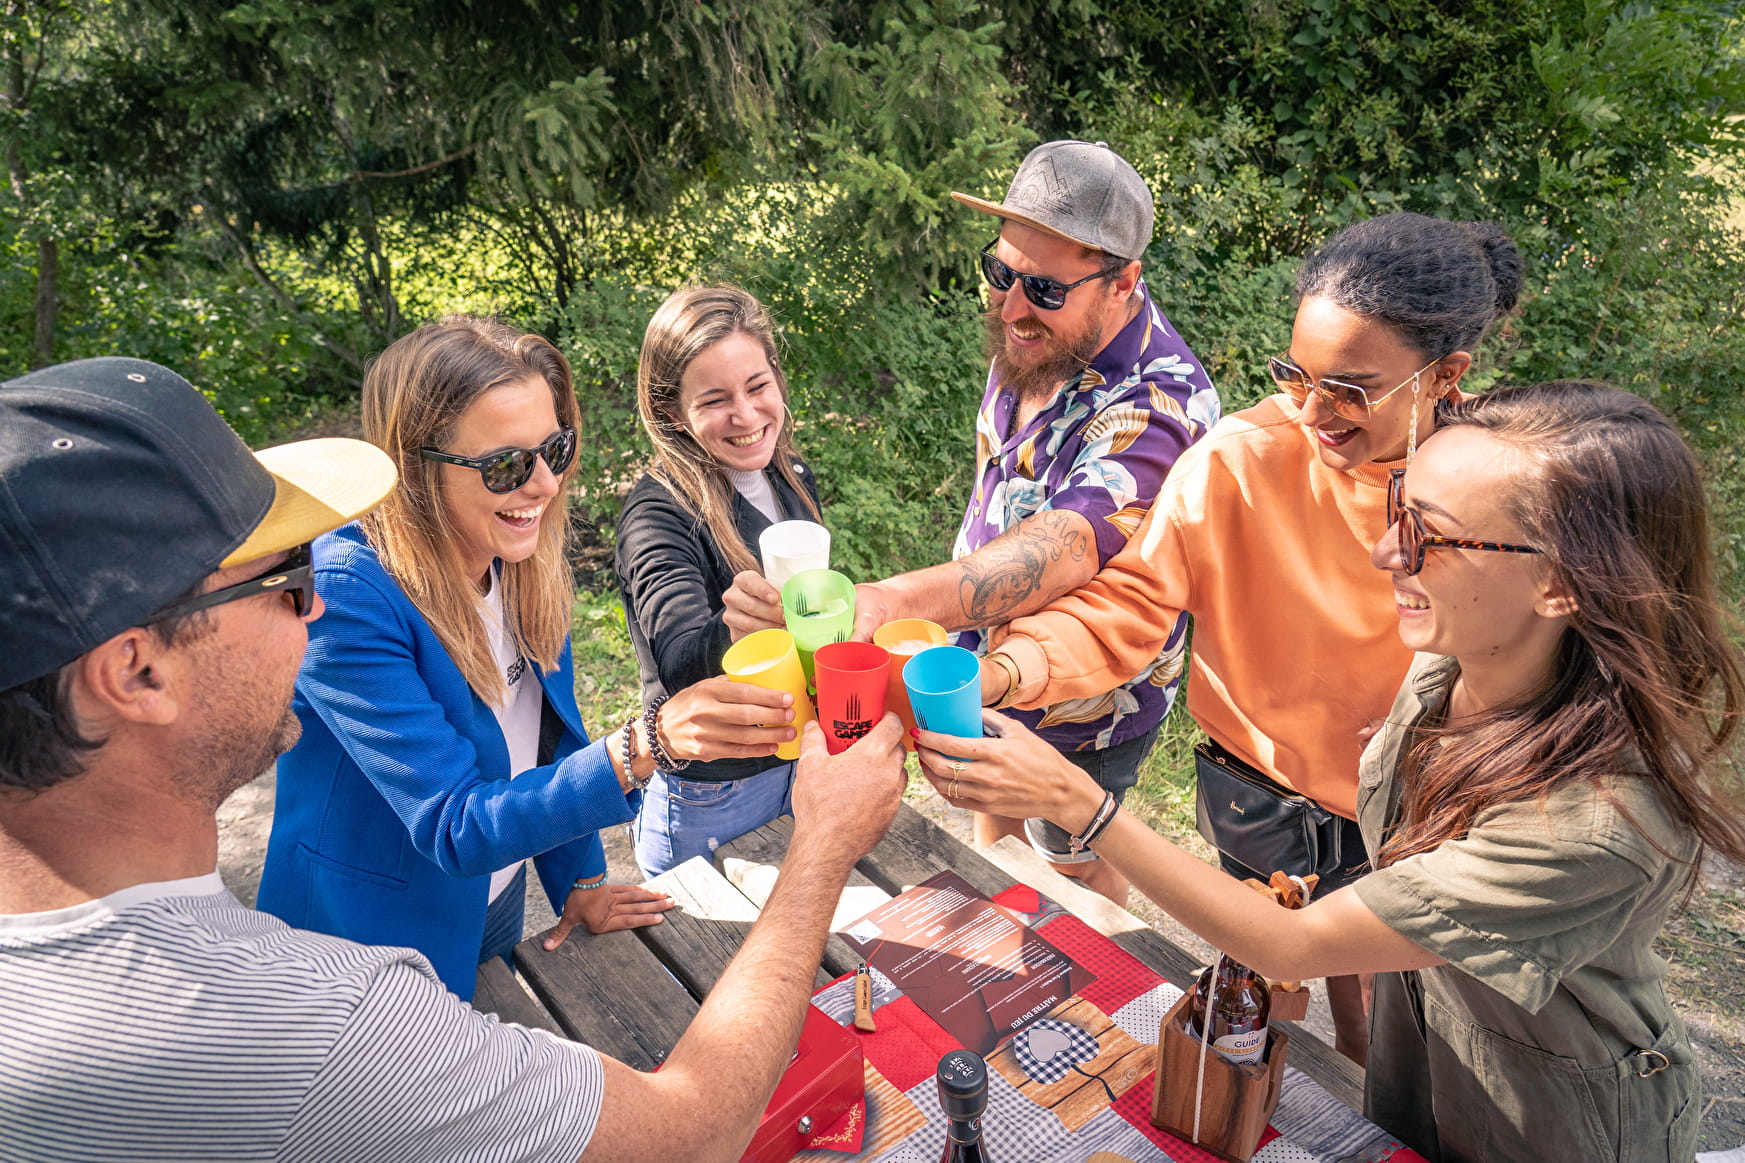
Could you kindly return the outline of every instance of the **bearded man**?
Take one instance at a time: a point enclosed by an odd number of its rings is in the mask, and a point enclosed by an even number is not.
[[[884,621],[918,616],[958,632],[958,645],[986,653],[986,632],[1085,584],[1137,529],[1174,461],[1220,417],[1220,400],[1198,360],[1152,299],[1140,275],[1154,225],[1153,197],[1141,176],[1105,144],[1068,140],[1041,144],[1025,158],[1001,204],[954,192],[958,202],[1003,220],[999,236],[980,252],[981,271],[989,287],[985,316],[991,365],[976,427],[977,479],[950,562],[857,587],[857,636],[866,637]],[[1120,798],[1135,782],[1173,700],[1182,671],[1186,624],[1182,617],[1159,657],[1126,684],[1102,696],[1014,714]],[[1073,851],[1067,835],[1053,824],[977,814],[974,837],[980,846],[1023,830],[1040,853],[1060,870],[1124,905],[1128,882],[1089,851]]]

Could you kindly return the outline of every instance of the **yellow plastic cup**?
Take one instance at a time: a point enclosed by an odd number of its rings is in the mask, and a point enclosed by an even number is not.
[[[916,750],[915,740],[909,733],[916,723],[902,675],[904,663],[922,650],[948,644],[948,634],[940,625],[924,619],[902,619],[883,624],[874,632],[873,643],[887,650],[892,659],[887,681],[886,710],[897,712],[903,725],[903,744],[906,750],[912,752]]]
[[[756,632],[733,644],[723,656],[723,672],[733,680],[791,694],[794,698],[792,726],[796,732],[794,740],[777,747],[776,758],[789,761],[796,760],[800,753],[799,734],[805,723],[815,720],[813,704],[807,693],[807,683],[793,636],[786,630],[773,628]]]

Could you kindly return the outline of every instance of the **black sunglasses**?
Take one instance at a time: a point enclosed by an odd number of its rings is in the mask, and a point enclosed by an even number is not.
[[[1392,469],[1390,473],[1387,504],[1388,527],[1398,527],[1399,549],[1403,572],[1410,576],[1419,574],[1424,566],[1426,550],[1433,548],[1448,548],[1524,554],[1540,554],[1541,550],[1529,546],[1474,539],[1449,537],[1429,534],[1425,531],[1420,513],[1403,503],[1403,487],[1404,469]]]
[[[263,593],[290,594],[297,617],[306,617],[314,605],[311,546],[306,543],[291,550],[285,559],[268,572],[249,580],[203,594],[171,606],[159,612],[149,620],[154,623]]]
[[[505,449],[477,458],[462,457],[427,447],[420,450],[425,459],[474,469],[479,472],[488,491],[498,494],[510,493],[524,486],[533,474],[537,458],[543,457],[554,475],[561,475],[570,465],[576,449],[576,429],[566,426],[536,448],[518,449]]]
[[[1121,272],[1097,272],[1069,284],[1043,276],[1018,272],[992,254],[990,250],[997,240],[980,250],[981,269],[987,283],[995,290],[1003,293],[1010,291],[1015,282],[1022,284],[1027,299],[1038,308],[1052,311],[1064,307],[1068,292],[1091,281],[1113,277]]]

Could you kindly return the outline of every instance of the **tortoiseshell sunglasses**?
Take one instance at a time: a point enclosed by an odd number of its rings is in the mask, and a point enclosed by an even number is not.
[[[1387,518],[1389,527],[1398,527],[1399,548],[1402,571],[1411,577],[1420,573],[1424,565],[1426,550],[1434,548],[1449,548],[1523,554],[1538,554],[1542,551],[1530,546],[1475,539],[1450,537],[1426,533],[1419,512],[1403,503],[1403,487],[1404,469],[1392,469],[1390,473],[1387,503]]]

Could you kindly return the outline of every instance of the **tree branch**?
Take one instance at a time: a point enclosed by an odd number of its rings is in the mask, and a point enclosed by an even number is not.
[[[354,182],[366,180],[391,179],[414,176],[433,170],[468,156],[475,151],[476,143],[472,143],[445,157],[410,168],[397,171],[355,171],[347,181]]]
[[[287,294],[261,265],[248,242],[234,228],[223,213],[215,213],[211,217],[218,222],[220,228],[233,244],[252,275],[285,310],[300,315],[305,314],[304,310]],[[365,368],[363,360],[345,346],[317,331],[314,335],[316,342],[354,369],[361,378]]]

